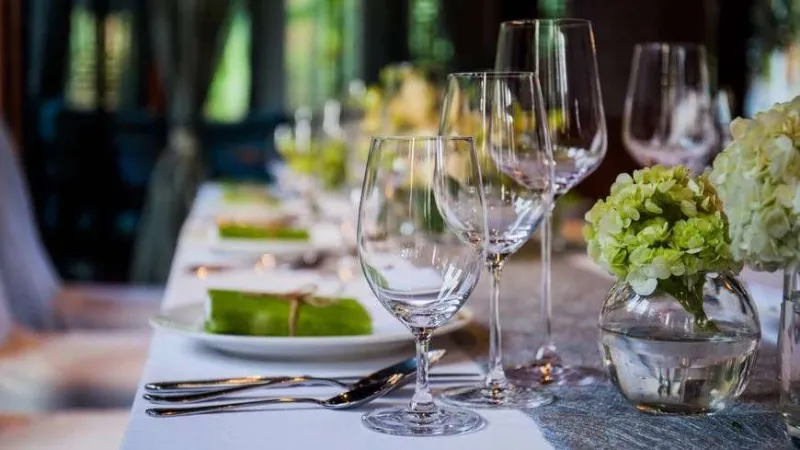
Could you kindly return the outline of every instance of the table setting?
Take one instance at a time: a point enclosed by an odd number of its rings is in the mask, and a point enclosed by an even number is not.
[[[368,125],[369,137],[349,137],[326,120],[320,136],[311,131],[308,110],[297,113],[294,129],[281,128],[276,136],[286,149],[276,185],[209,183],[201,188],[181,233],[161,311],[151,319],[154,336],[124,442],[123,449],[194,448],[437,448],[783,448],[799,431],[796,336],[797,256],[800,100],[731,123],[732,142],[712,162],[706,148],[694,153],[693,141],[715,140],[705,122],[684,111],[711,108],[705,86],[670,90],[681,125],[653,130],[648,144],[664,153],[631,174],[620,173],[607,195],[601,195],[582,218],[584,250],[554,251],[557,203],[602,164],[608,141],[591,22],[579,19],[509,21],[501,24],[494,69],[448,74],[442,90],[425,86],[423,78],[401,71],[417,88],[397,88],[402,96],[425,95],[424,124]],[[752,274],[784,270],[783,291],[779,282]],[[430,130],[429,109],[437,109],[438,128]],[[642,130],[625,125],[625,131],[643,142]],[[643,58],[646,47],[636,48],[635,60]]]

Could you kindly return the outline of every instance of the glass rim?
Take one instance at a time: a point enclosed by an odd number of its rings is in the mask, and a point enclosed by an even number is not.
[[[449,73],[447,78],[493,78],[491,79],[500,78],[516,78],[523,79],[527,78],[538,79],[539,77],[537,72],[533,71],[507,70],[486,70],[484,71],[473,71]]]
[[[577,27],[585,27],[592,28],[592,23],[589,19],[575,18],[556,18],[552,19],[520,19],[504,21],[501,24],[501,29],[505,27],[527,27],[542,24],[550,26],[554,25],[560,27],[566,28]]]
[[[685,41],[646,41],[637,43],[634,48],[637,50],[650,50],[657,49],[662,51],[665,49],[682,49],[700,51],[705,52],[706,48],[705,44]]]
[[[437,135],[371,135],[370,137],[371,141],[417,141],[415,140],[424,141],[447,141],[451,140],[456,141],[466,141],[475,140],[475,138],[471,136],[459,136]]]

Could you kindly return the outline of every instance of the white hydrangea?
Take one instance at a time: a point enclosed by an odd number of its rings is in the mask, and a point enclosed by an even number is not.
[[[777,104],[765,112],[757,113],[752,120],[737,118],[730,125],[734,141],[715,159],[709,179],[716,187],[729,220],[733,256],[757,270],[772,271],[800,264],[800,95],[790,102]]]

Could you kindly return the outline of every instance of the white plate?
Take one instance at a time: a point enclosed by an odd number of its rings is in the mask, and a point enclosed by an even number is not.
[[[285,359],[323,359],[360,357],[393,351],[405,347],[410,348],[412,341],[411,333],[401,324],[384,310],[382,315],[376,310],[370,311],[373,321],[373,334],[361,336],[325,337],[261,337],[213,334],[205,331],[203,326],[204,316],[204,304],[193,304],[166,310],[150,319],[152,326],[157,329],[180,334],[215,349],[232,354],[249,357]],[[462,308],[454,320],[438,329],[436,335],[451,333],[464,327],[471,322],[474,314],[467,308]]]

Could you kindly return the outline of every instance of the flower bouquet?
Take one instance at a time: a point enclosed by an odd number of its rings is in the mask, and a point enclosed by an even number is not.
[[[760,333],[758,317],[749,295],[736,277],[741,265],[734,260],[728,230],[729,226],[717,193],[705,175],[693,179],[686,167],[655,167],[620,175],[612,187],[610,196],[596,203],[586,216],[584,231],[590,257],[618,279],[608,293],[600,317],[601,352],[612,382],[638,410],[654,413],[685,414],[706,414],[723,409],[743,391],[756,356]]]
[[[656,166],[635,172],[633,176],[620,174],[611,189],[611,195],[605,200],[598,201],[586,215],[584,231],[589,256],[602,267],[630,286],[637,295],[648,296],[659,290],[674,297],[694,318],[695,324],[702,328],[714,328],[714,324],[703,311],[703,288],[705,274],[725,272],[738,273],[741,265],[735,262],[731,253],[727,222],[719,197],[706,176],[692,178],[688,169],[682,166],[671,168]]]
[[[770,271],[788,268],[794,270],[800,262],[800,96],[790,102],[778,104],[766,112],[757,113],[753,119],[736,118],[731,124],[732,142],[714,161],[710,179],[717,189],[729,218],[733,257],[757,270]]]
[[[800,97],[795,97],[791,102],[775,104],[770,110],[757,113],[753,119],[736,118],[731,124],[733,140],[715,160],[710,180],[716,186],[730,220],[730,233],[733,256],[758,271],[784,270],[784,283],[778,341],[779,353],[779,379],[781,387],[781,403],[789,434],[796,441],[800,439],[800,391],[798,384],[800,353],[796,350],[800,329],[796,320],[800,295]]]

